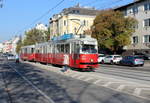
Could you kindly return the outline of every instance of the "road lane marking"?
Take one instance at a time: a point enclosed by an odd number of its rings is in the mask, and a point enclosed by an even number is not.
[[[140,95],[143,89],[144,90],[150,90],[150,88],[135,88],[134,92],[132,93],[135,95],[140,96]]]
[[[85,77],[83,76],[80,76],[76,78],[81,79]]]
[[[37,87],[29,80],[17,70],[10,65],[8,63],[9,67],[10,67],[17,73],[29,84],[36,90],[43,96],[51,103],[55,103],[51,98],[42,91]]]
[[[98,80],[93,83],[96,84],[102,81],[103,80]]]
[[[101,86],[107,87],[113,83],[115,82],[108,82],[103,85]]]
[[[88,81],[94,79],[92,78],[88,78],[83,81]]]
[[[76,77],[80,75],[77,74],[75,74],[70,77]]]
[[[142,90],[141,88],[135,88],[134,93],[132,94],[139,96],[140,96],[140,94]]]
[[[121,91],[127,86],[125,85],[120,85],[117,89],[117,90]]]
[[[132,93],[129,93],[124,91],[120,91],[123,90],[123,88],[125,88],[126,86],[129,86],[124,84],[125,86],[123,86],[123,82],[122,81],[119,81],[117,79],[113,79],[113,80],[108,80],[108,82],[103,85],[101,85],[101,86],[104,86],[105,88],[108,88],[112,90],[117,91],[118,92],[124,93],[129,95],[136,96],[136,97],[143,98],[143,99],[150,100],[150,99],[144,96],[141,96],[140,95],[138,96],[139,95],[133,94],[134,91],[134,89]],[[111,84],[113,84],[113,83],[119,83],[122,84],[122,86],[121,85],[118,88],[115,89],[114,88],[111,88],[109,87]],[[75,72],[74,73],[71,73],[72,75],[69,75],[70,77],[74,77],[75,79],[78,79],[77,77],[82,76],[80,74],[75,74]],[[85,79],[82,79],[83,81],[88,82],[90,80],[94,79],[94,78],[85,75],[86,78]],[[130,81],[129,83],[131,85],[131,84],[133,85]],[[96,74],[98,74],[97,72]],[[94,82],[92,84],[94,84]],[[119,88],[120,90],[118,90]],[[100,85],[97,85],[100,86]],[[112,81],[110,82],[110,81]],[[105,78],[104,78],[105,79]],[[107,80],[107,79],[106,80]],[[96,81],[95,81],[96,82]]]

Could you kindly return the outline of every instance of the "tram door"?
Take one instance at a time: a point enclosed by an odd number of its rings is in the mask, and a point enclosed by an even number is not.
[[[75,42],[73,42],[71,48],[72,46],[72,52],[71,50],[72,54],[71,52],[72,56],[72,66],[78,68],[79,60],[79,52],[80,48],[79,41]]]

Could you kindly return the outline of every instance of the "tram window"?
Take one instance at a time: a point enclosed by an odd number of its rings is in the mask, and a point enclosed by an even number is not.
[[[44,45],[45,53],[47,53],[46,45],[45,47]]]
[[[43,46],[43,53],[45,54],[46,53],[45,46]]]
[[[40,49],[38,47],[37,52],[38,53],[40,53]]]
[[[34,53],[34,48],[31,48],[31,53]]]
[[[57,44],[56,51],[56,53],[60,53],[61,51],[61,49],[60,44]]]
[[[25,53],[27,53],[27,48],[25,48]]]
[[[82,52],[85,53],[97,53],[97,50],[95,49],[95,45],[82,45]]]
[[[72,42],[71,47],[71,53],[74,53],[74,44]]]
[[[77,53],[78,54],[80,49],[80,45],[75,43],[74,46],[74,53]]]
[[[40,47],[40,53],[43,53],[42,47]]]
[[[65,50],[64,48],[65,52],[66,53],[70,53],[70,48],[69,44],[65,44]]]
[[[50,45],[48,45],[46,46],[47,50],[47,53],[50,53]]]
[[[55,48],[56,50],[56,45],[53,45],[52,52],[52,53],[56,53],[55,50],[56,52]]]
[[[64,44],[61,44],[61,53],[64,53]]]
[[[46,46],[43,47],[44,51],[44,54],[47,53],[46,50],[47,52],[46,47]]]

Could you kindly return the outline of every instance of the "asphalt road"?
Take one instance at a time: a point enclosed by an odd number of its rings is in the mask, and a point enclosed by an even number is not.
[[[103,87],[98,86],[79,80],[71,78],[70,77],[61,75],[51,71],[45,69],[41,69],[32,65],[24,63],[21,63],[17,64],[13,62],[9,62],[5,61],[7,62],[1,62],[0,67],[0,76],[1,74],[0,81],[0,86],[1,84],[0,90],[2,94],[1,96],[0,94],[0,103],[53,103],[104,103],[150,103],[150,101],[143,99],[130,95],[114,91],[110,89]]]
[[[115,78],[119,78],[127,80],[131,79],[130,80],[130,81],[134,81],[139,83],[143,83],[149,85],[150,85],[150,67],[131,67],[125,66],[109,65],[101,65],[99,69],[96,70],[97,73],[100,73],[109,75]]]

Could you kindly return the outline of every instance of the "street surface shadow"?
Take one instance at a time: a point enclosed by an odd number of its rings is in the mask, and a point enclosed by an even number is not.
[[[127,103],[131,102],[132,103],[136,101],[132,98],[137,98],[132,96],[131,97],[124,94],[119,93],[103,87],[98,87],[89,83],[88,83],[61,75],[50,71],[38,68],[29,64],[20,63],[20,64],[11,63],[12,66],[16,69],[23,75],[26,77],[36,86],[53,100],[57,103]],[[15,103],[46,103],[44,97],[35,90],[28,84],[17,74],[11,68],[7,68],[5,72],[5,77],[10,88],[10,92],[12,95],[12,97],[15,101]],[[148,102],[143,102],[142,100],[139,102],[135,102],[137,103],[150,103]]]

